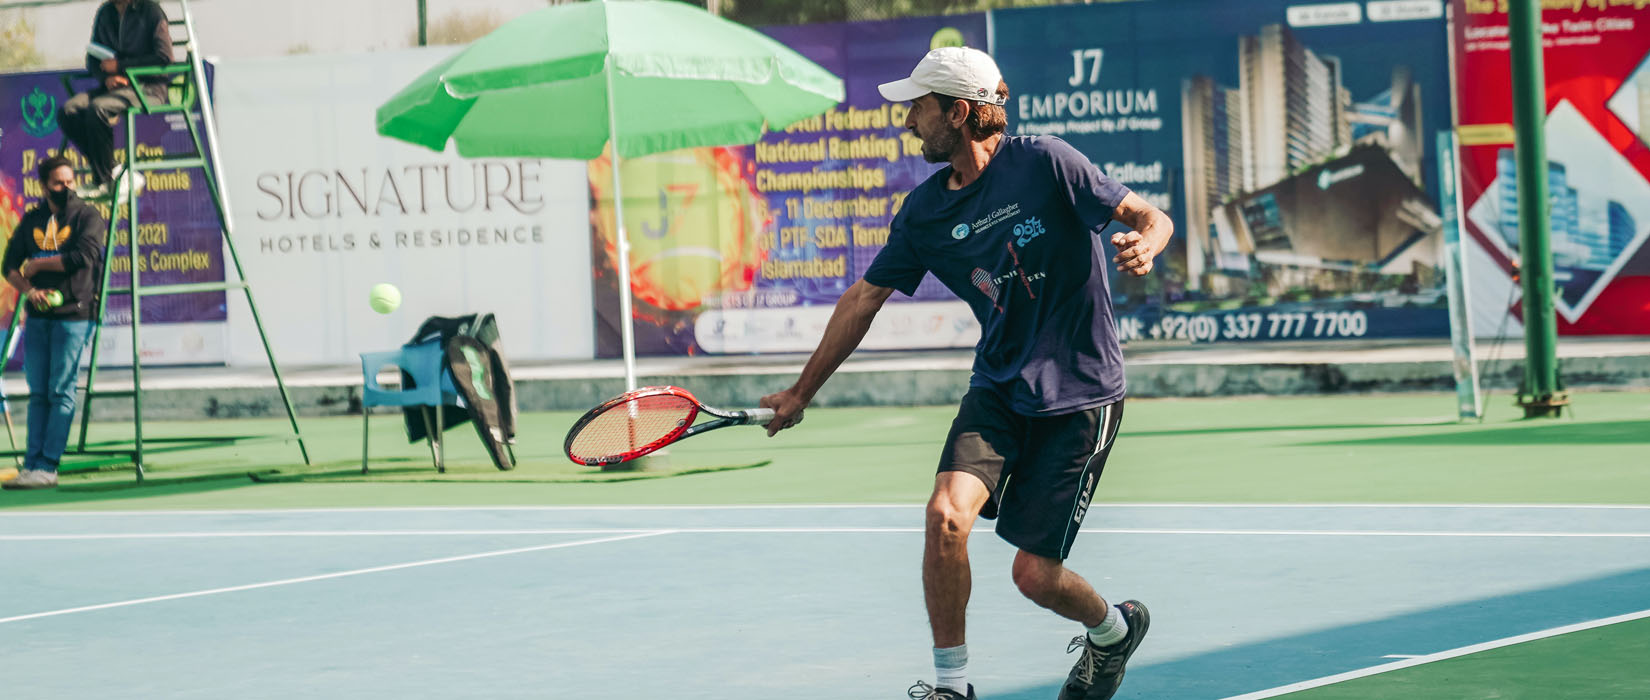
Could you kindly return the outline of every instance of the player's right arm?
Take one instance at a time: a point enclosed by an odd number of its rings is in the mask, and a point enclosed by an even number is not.
[[[27,254],[22,242],[23,238],[29,234],[24,231],[29,222],[25,221],[20,221],[10,237],[3,257],[0,261],[0,274],[3,274],[5,280],[22,294],[26,295],[33,289],[27,278],[21,272],[21,266],[27,259]]]
[[[775,417],[767,426],[769,437],[800,422],[804,410],[817,392],[840,365],[861,343],[875,317],[895,289],[874,285],[861,279],[849,288],[838,300],[820,343],[809,359],[797,381],[788,389],[762,398],[759,406],[775,410]]]

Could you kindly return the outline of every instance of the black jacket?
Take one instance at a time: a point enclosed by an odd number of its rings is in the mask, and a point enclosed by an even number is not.
[[[423,342],[431,338],[440,339],[446,361],[444,372],[466,371],[472,382],[491,395],[491,400],[481,395],[470,397],[469,407],[445,406],[441,407],[444,428],[450,428],[468,420],[474,422],[481,438],[496,466],[502,470],[515,468],[515,461],[507,446],[515,442],[518,409],[507,363],[500,350],[500,339],[495,316],[489,312],[458,317],[429,316],[408,344]],[[407,406],[404,411],[409,443],[424,439],[427,433],[421,409]],[[468,355],[455,346],[465,341],[480,355],[485,356],[485,369],[467,366],[467,362],[455,366],[456,357]],[[460,395],[465,395],[464,381],[455,376],[453,384]],[[402,386],[412,386],[412,377],[403,371]]]
[[[169,65],[174,62],[172,37],[164,9],[155,0],[132,0],[123,16],[117,9],[112,1],[105,1],[99,8],[95,17],[91,41],[114,50],[120,72],[132,67]],[[86,60],[87,69],[101,81],[109,76],[101,70],[101,61],[88,53]],[[142,80],[146,85],[165,84],[172,76],[151,76]]]
[[[29,258],[61,255],[64,272],[46,271],[33,273],[30,283],[34,288],[59,290],[65,298],[62,305],[46,311],[29,310],[34,315],[65,320],[92,320],[97,311],[104,256],[104,239],[107,234],[107,222],[98,210],[72,194],[64,212],[55,219],[47,203],[43,201],[25,213],[9,239],[0,268],[0,274],[7,278]]]

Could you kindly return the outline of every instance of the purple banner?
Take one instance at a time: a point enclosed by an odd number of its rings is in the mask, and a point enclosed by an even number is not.
[[[770,289],[795,291],[800,303],[834,304],[846,288],[861,277],[886,240],[887,228],[903,197],[940,167],[923,160],[920,142],[904,128],[907,103],[890,103],[879,94],[877,85],[909,76],[912,67],[929,49],[950,44],[986,48],[986,24],[984,15],[918,18],[875,22],[773,27],[764,31],[844,79],[847,99],[831,113],[765,136],[756,147],[757,188],[767,194],[775,222],[766,246],[773,254],[761,274]],[[909,300],[937,301],[956,298],[930,275]],[[839,254],[844,260],[841,276],[814,277],[804,273],[810,261],[821,261],[813,267],[826,268]]]
[[[940,167],[923,160],[920,141],[904,129],[907,104],[886,102],[877,91],[878,84],[907,77],[915,63],[933,47],[964,45],[985,48],[987,31],[983,13],[856,23],[774,27],[763,31],[844,79],[845,101],[822,115],[767,134],[754,146],[682,151],[622,161],[621,170],[638,346],[640,354],[804,352],[815,347],[838,297],[859,278],[887,241],[890,222],[906,194]],[[968,308],[930,275],[911,298],[900,295],[883,312],[860,347],[870,349],[969,347],[978,339],[978,325]],[[590,165],[598,356],[616,356],[620,348],[611,161],[601,158]]]
[[[136,260],[143,286],[224,281],[224,262],[219,223],[203,171],[197,168],[146,172],[147,184],[139,199],[138,234],[140,257]],[[38,163],[56,154],[65,143],[57,112],[72,95],[64,89],[62,77],[73,72],[57,71],[0,75],[0,229],[9,237],[25,211],[41,201],[41,188],[35,173]],[[147,297],[143,305],[144,323],[223,322],[227,317],[224,292]],[[185,157],[196,150],[182,113],[137,117],[138,157],[144,160]],[[118,226],[116,245],[105,253],[114,258],[113,287],[129,286],[131,263],[127,246],[130,221],[124,214]],[[108,324],[129,325],[132,315],[129,295],[110,297],[104,318]],[[0,299],[0,316],[8,323],[16,304],[16,292],[7,285]],[[124,161],[126,151],[125,122],[115,125],[117,162]],[[70,145],[68,156],[78,169],[86,166],[79,153]],[[95,87],[95,82],[85,78],[72,83],[77,92]]]

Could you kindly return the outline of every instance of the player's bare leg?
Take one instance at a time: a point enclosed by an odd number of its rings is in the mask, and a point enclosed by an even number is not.
[[[973,694],[966,682],[966,609],[971,593],[971,571],[967,549],[969,536],[976,518],[989,496],[989,489],[977,476],[963,472],[943,472],[937,475],[935,487],[926,511],[926,534],[923,567],[924,592],[934,641],[936,665],[939,682],[932,697],[972,698]]]
[[[965,611],[971,592],[971,572],[967,547],[969,536],[977,516],[989,496],[986,486],[977,476],[963,472],[944,472],[937,475],[935,488],[927,507],[923,578],[928,613],[936,647],[951,647],[965,643]]]
[[[1085,579],[1065,567],[1060,560],[1020,551],[1014,561],[1012,572],[1014,582],[1024,596],[1033,602],[1061,616],[1081,623],[1088,628],[1099,625],[1106,615],[1108,605]]]
[[[1022,551],[1017,554],[1013,568],[1013,579],[1023,595],[1039,605],[1087,627],[1089,632],[1072,640],[1068,650],[1082,652],[1059,696],[1061,700],[1098,700],[1111,698],[1121,684],[1125,665],[1149,627],[1149,613],[1138,601],[1126,601],[1114,607],[1107,604],[1085,579],[1065,567],[1059,560]]]

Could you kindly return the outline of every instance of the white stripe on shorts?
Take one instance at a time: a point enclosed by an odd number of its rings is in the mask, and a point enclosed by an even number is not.
[[[1115,438],[1115,435],[1107,435],[1112,421],[1112,415],[1117,404],[1115,402],[1102,407],[1098,436],[1095,450],[1087,460],[1078,480],[1079,487],[1074,497],[1074,502],[1067,520],[1067,528],[1062,538],[1061,547],[1061,557],[1062,561],[1068,554],[1071,528],[1078,523],[1078,512],[1085,490],[1085,484],[1093,459],[1104,451],[1109,445],[1110,440]]]

